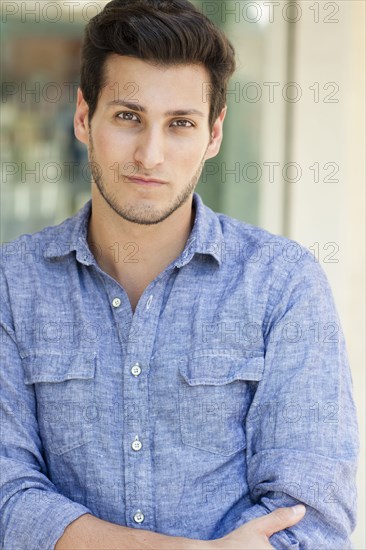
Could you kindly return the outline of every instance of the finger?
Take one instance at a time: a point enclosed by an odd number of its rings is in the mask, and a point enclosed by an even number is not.
[[[274,533],[292,526],[299,522],[304,517],[306,510],[305,505],[297,505],[293,507],[285,507],[276,509],[267,515],[257,518],[253,521],[262,533],[269,537]]]

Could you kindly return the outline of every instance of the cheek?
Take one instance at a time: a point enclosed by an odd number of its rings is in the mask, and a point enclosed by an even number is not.
[[[102,150],[107,152],[111,150],[117,149],[118,150],[125,141],[121,132],[119,132],[115,125],[107,123],[103,121],[96,121],[96,122],[93,128],[93,139],[94,145],[97,150]]]
[[[182,164],[188,169],[197,165],[199,165],[206,151],[205,142],[201,139],[194,139],[190,139],[182,140],[177,144],[176,142],[172,143],[169,152],[169,158],[173,158],[180,164]]]
[[[116,150],[121,150],[121,145],[120,140],[116,139],[116,137],[113,133],[109,132],[100,132],[97,138],[94,139],[95,146],[98,150],[108,154],[108,155]]]

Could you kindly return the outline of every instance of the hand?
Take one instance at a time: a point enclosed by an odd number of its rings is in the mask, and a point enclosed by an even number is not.
[[[268,514],[250,521],[240,527],[227,535],[219,539],[209,541],[209,545],[202,545],[201,549],[220,550],[266,550],[275,548],[269,543],[269,537],[273,534],[294,525],[304,517],[306,511],[305,506],[299,505],[298,512],[294,511],[294,507],[279,508]]]

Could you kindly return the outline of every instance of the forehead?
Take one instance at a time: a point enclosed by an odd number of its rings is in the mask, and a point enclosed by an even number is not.
[[[210,89],[210,76],[206,68],[201,64],[184,64],[164,66],[145,61],[131,56],[122,56],[111,53],[106,60],[104,68],[104,80],[105,84],[102,90],[101,97],[102,102],[109,102],[116,99],[120,99],[135,103],[140,101],[144,104],[161,105],[165,108],[186,107],[195,107],[208,114],[209,110],[209,104],[208,97]]]

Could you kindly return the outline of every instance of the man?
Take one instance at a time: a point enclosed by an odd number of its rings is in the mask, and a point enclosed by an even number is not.
[[[222,33],[186,0],[113,0],[87,26],[83,49],[81,79],[74,122],[76,137],[87,146],[92,173],[92,198],[74,217],[34,235],[24,235],[3,249],[1,324],[3,436],[1,492],[1,542],[5,548],[107,549],[162,548],[181,549],[350,548],[349,536],[355,525],[355,473],[358,449],[357,426],[344,339],[327,279],[311,254],[299,244],[208,209],[195,190],[204,162],[218,154],[223,135],[226,85],[235,68],[233,47]],[[209,101],[203,91],[210,86]]]

